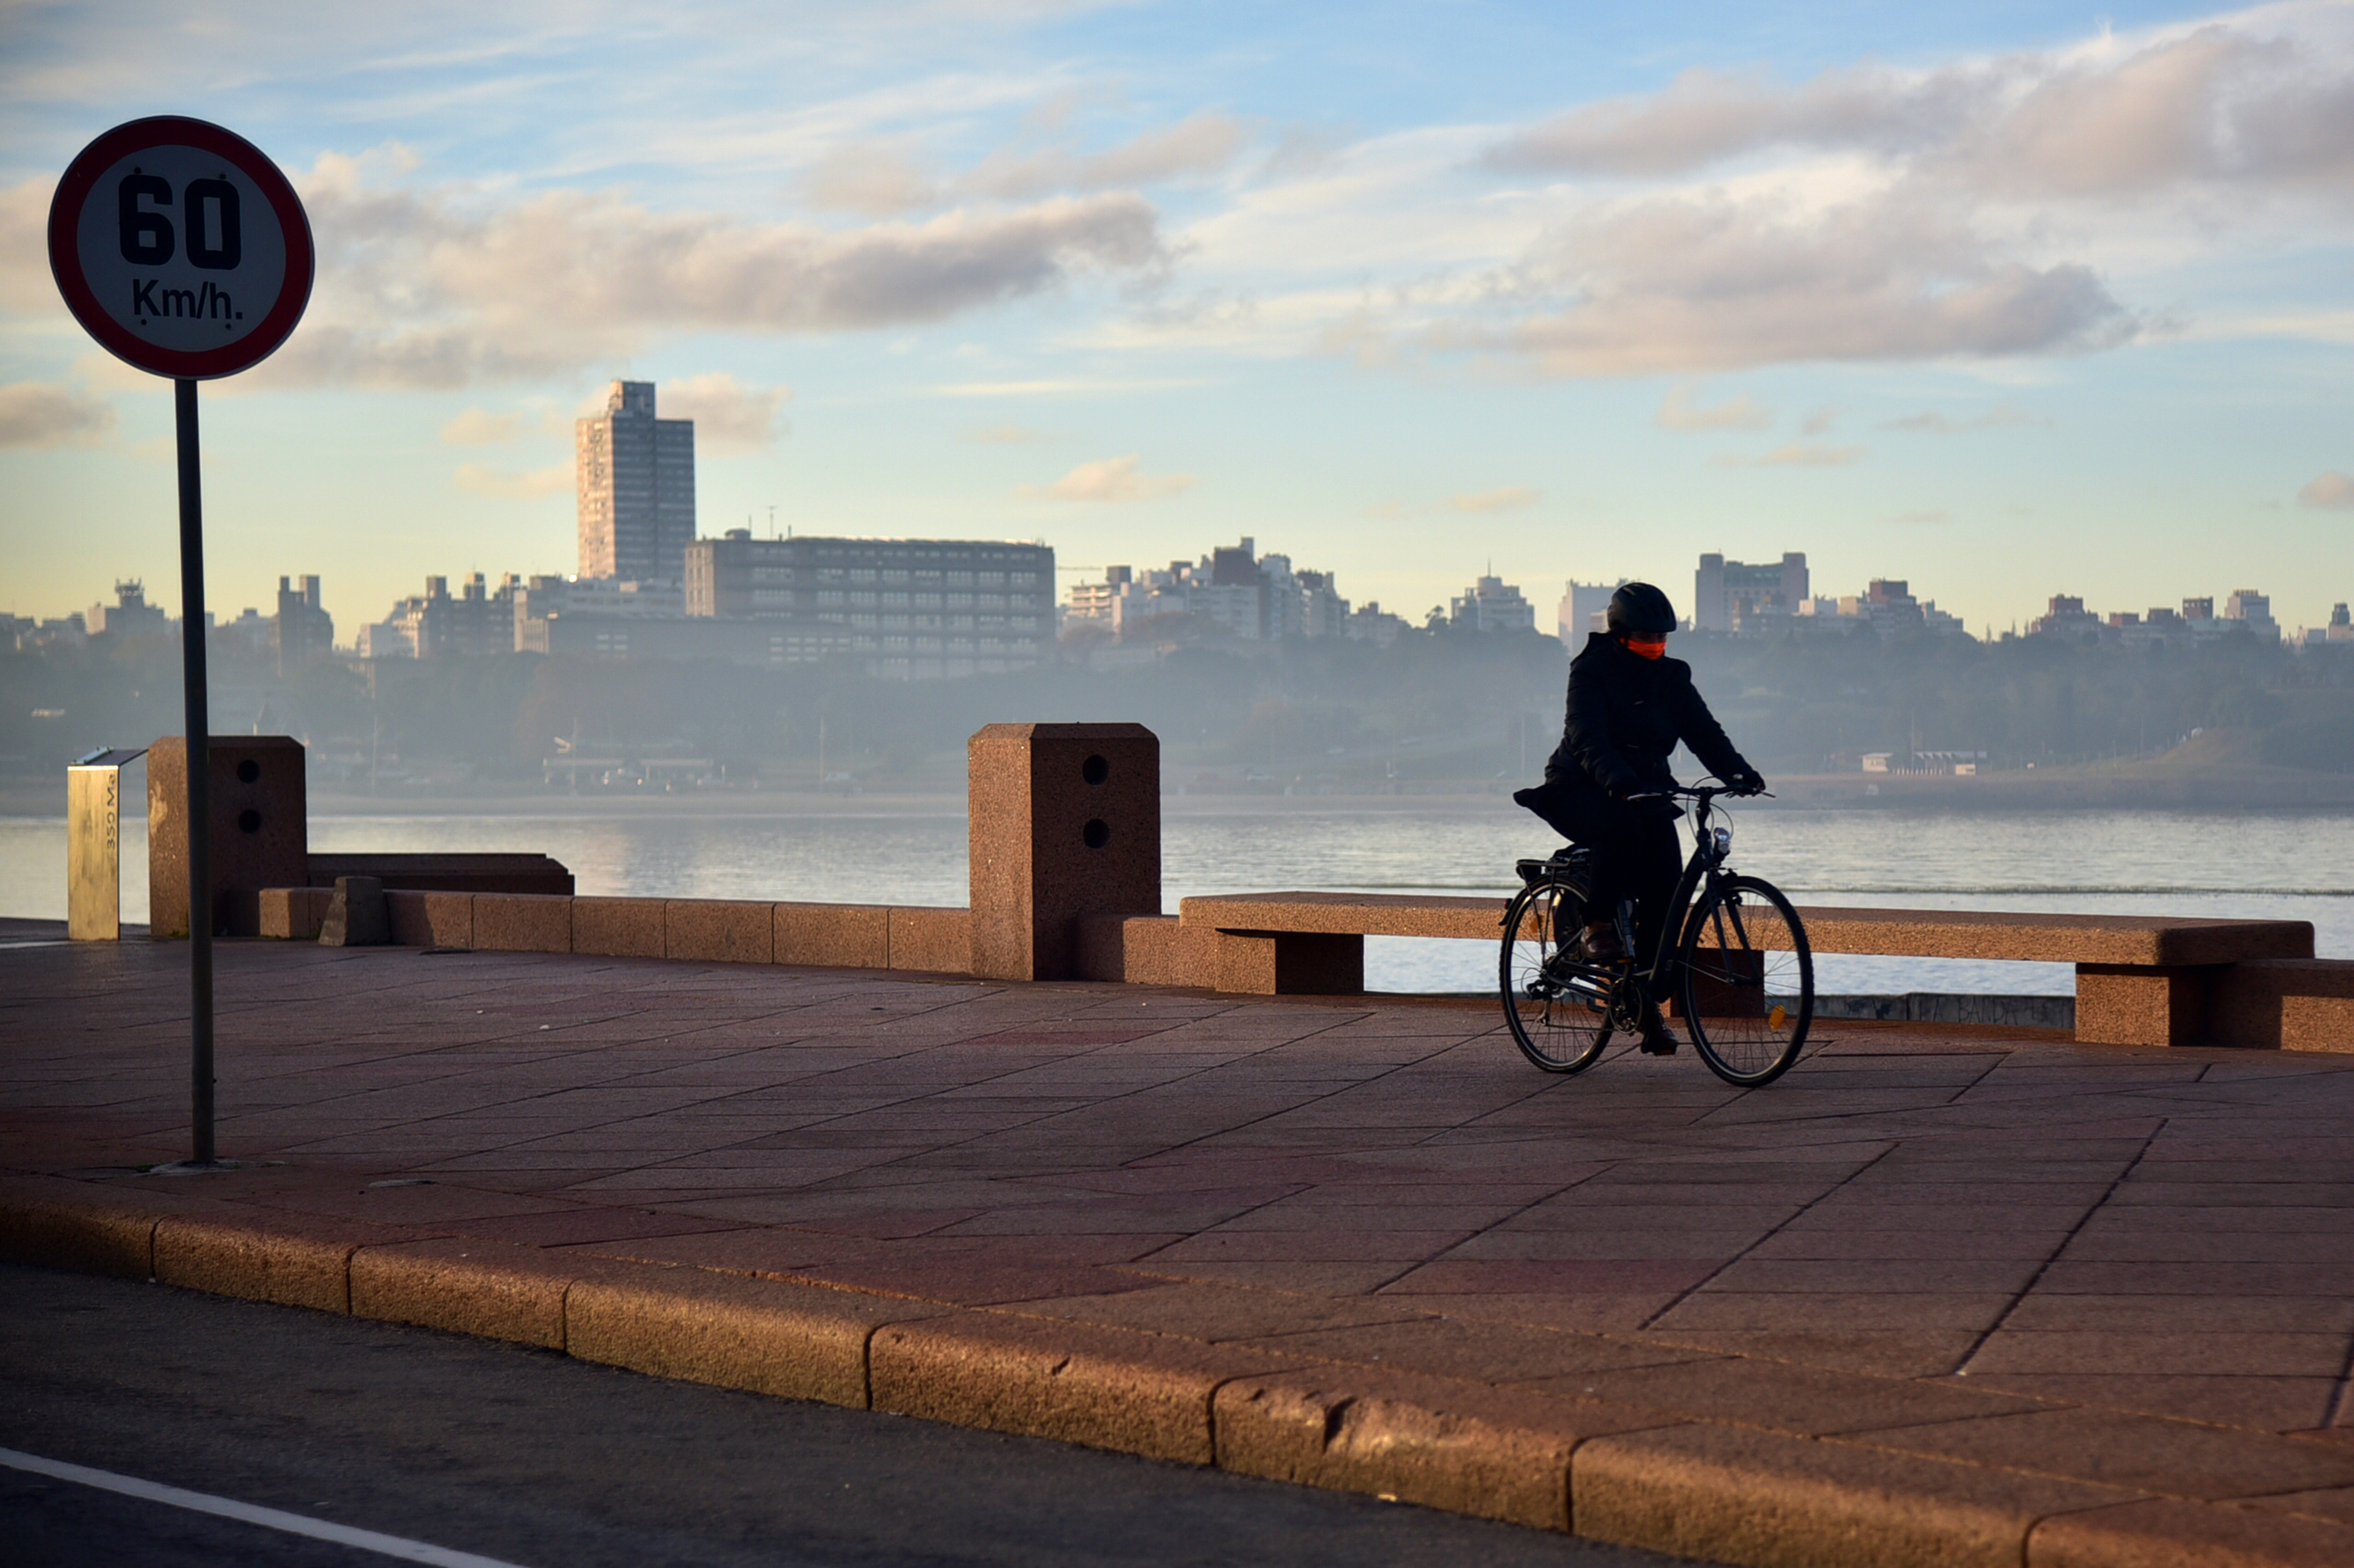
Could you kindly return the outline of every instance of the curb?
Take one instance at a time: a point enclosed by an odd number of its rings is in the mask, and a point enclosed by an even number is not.
[[[444,1229],[328,1220],[183,1193],[133,1192],[67,1178],[0,1175],[0,1260],[128,1278],[532,1345],[642,1373],[1070,1443],[1440,1509],[1627,1545],[1764,1568],[1881,1568],[1886,1564],[1999,1564],[2006,1568],[2140,1568],[2200,1563],[2230,1568],[2315,1568],[2354,1562],[2354,1528],[2287,1507],[2213,1502],[1874,1446],[1867,1435],[1809,1437],[1611,1401],[1290,1355],[1260,1348],[684,1265],[657,1264],[465,1237]]]

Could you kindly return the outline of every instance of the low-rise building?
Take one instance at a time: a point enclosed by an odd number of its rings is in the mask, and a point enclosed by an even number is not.
[[[108,638],[120,641],[143,637],[168,635],[173,629],[173,620],[161,608],[145,602],[142,578],[116,580],[116,605],[93,604],[81,619],[89,637]]]
[[[2084,599],[2079,596],[2055,595],[2049,599],[2046,613],[2029,623],[2028,635],[2080,640],[2088,637],[2097,641],[2103,629],[2102,617],[2086,609]]]
[[[1195,563],[1172,561],[1165,570],[1119,565],[1107,567],[1103,580],[1076,584],[1068,592],[1061,620],[1065,630],[1095,625],[1122,638],[1173,635],[1245,641],[1269,641],[1347,634],[1351,607],[1330,572],[1295,567],[1287,555],[1257,555],[1255,539],[1245,535],[1235,546],[1219,546]]]
[[[1958,617],[1939,609],[1934,600],[1919,599],[1910,592],[1908,579],[1872,579],[1862,595],[1833,597],[1810,597],[1797,603],[1795,614],[1785,615],[1777,606],[1754,605],[1736,624],[1735,630],[1747,636],[1777,633],[1851,633],[1868,630],[1883,641],[1910,634],[1967,635]]]
[[[687,547],[684,605],[688,619],[753,620],[831,627],[847,634],[851,652],[883,677],[924,678],[1008,671],[1041,662],[1053,655],[1055,628],[1054,552],[1048,546],[1016,542],[814,537],[760,540],[740,528],[721,538],[698,540]],[[811,630],[811,647],[826,636]]]
[[[2349,604],[2343,601],[2335,604],[2328,620],[2325,626],[2300,629],[2296,641],[2300,646],[2311,647],[2336,644],[2354,645],[2354,617],[2349,617]]]
[[[2243,626],[2262,643],[2269,644],[2280,641],[2280,629],[2271,614],[2268,596],[2256,589],[2235,589],[2227,599],[2221,619]]]
[[[1345,636],[1352,640],[1371,641],[1378,647],[1388,647],[1410,627],[1405,618],[1384,610],[1376,600],[1369,600],[1348,614]]]
[[[1508,584],[1493,575],[1482,575],[1462,594],[1451,599],[1447,620],[1456,629],[1491,632],[1535,630],[1535,610],[1516,585]]]
[[[1776,563],[1750,564],[1729,560],[1721,554],[1704,554],[1699,557],[1690,625],[1695,630],[1738,631],[1742,619],[1761,620],[1759,612],[1779,610],[1784,617],[1797,613],[1798,606],[1810,596],[1810,580],[1805,553],[1792,551]]]
[[[461,585],[460,595],[451,596],[447,577],[428,576],[424,593],[399,601],[384,621],[363,628],[356,642],[363,658],[409,657],[423,659],[504,654],[514,651],[513,599],[520,579],[509,573],[493,592],[488,586],[483,574],[477,572]]]

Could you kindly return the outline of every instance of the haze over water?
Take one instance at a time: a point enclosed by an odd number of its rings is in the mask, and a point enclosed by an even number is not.
[[[1735,863],[1808,904],[2310,919],[2321,957],[2354,958],[2354,811],[2245,814],[2162,810],[1956,813],[1748,810],[1735,815]],[[967,899],[967,836],[962,810],[946,800],[939,808],[804,810],[763,815],[600,814],[592,809],[542,815],[313,815],[310,843],[318,852],[539,851],[571,868],[581,894],[961,906]],[[1164,908],[1188,895],[1289,889],[1470,894],[1510,891],[1515,857],[1549,853],[1557,842],[1537,822],[1499,800],[1477,800],[1405,811],[1335,800],[1331,809],[1256,810],[1237,801],[1204,812],[1170,799],[1163,822]],[[1827,956],[1817,960],[1821,992],[1931,991],[2069,994],[2070,966]],[[64,917],[64,825],[61,818],[0,818],[0,916]],[[1400,991],[1485,991],[1494,983],[1494,951],[1479,943],[1372,938],[1366,954],[1370,987]],[[144,820],[124,822],[124,917],[141,921],[146,908]]]

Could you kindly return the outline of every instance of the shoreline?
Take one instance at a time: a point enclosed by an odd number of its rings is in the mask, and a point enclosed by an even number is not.
[[[2226,814],[2354,811],[2354,777],[2266,769],[2231,775],[2145,776],[2055,771],[2041,777],[2024,771],[1977,777],[1849,774],[1786,776],[1775,780],[1776,798],[1744,802],[1743,810],[1778,811],[1850,810],[1978,813],[2169,810]],[[678,793],[599,792],[576,794],[486,789],[428,795],[368,795],[316,789],[307,798],[312,817],[639,818],[837,819],[962,815],[965,795],[960,789],[821,796],[806,791],[710,790]],[[1507,786],[1468,784],[1395,792],[1286,794],[1278,789],[1176,788],[1161,797],[1163,818],[1316,814],[1518,816]],[[0,817],[56,820],[64,816],[63,780],[0,784]],[[144,817],[144,788],[134,788],[125,817]]]

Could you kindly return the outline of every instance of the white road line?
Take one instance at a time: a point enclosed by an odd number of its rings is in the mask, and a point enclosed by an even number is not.
[[[286,1532],[360,1549],[399,1560],[443,1568],[519,1568],[503,1561],[217,1497],[0,1447],[0,1466]]]

